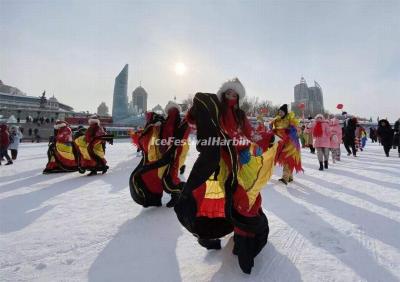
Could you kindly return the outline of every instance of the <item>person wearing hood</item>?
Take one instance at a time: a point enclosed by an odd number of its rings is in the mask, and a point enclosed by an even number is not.
[[[324,119],[323,114],[318,114],[315,118],[315,122],[313,126],[313,130],[314,146],[316,148],[318,159],[320,165],[319,170],[328,169],[329,151],[331,146],[330,141],[330,129],[328,121]]]
[[[0,166],[1,164],[1,160],[4,156],[7,160],[6,166],[7,165],[12,165],[13,163],[9,155],[8,154],[8,147],[10,143],[10,136],[8,130],[8,126],[5,124],[1,124],[0,127]]]
[[[381,119],[378,124],[378,128],[377,132],[378,136],[379,137],[384,148],[384,150],[386,157],[389,157],[389,153],[393,143],[394,130],[392,128],[389,122],[385,119]]]
[[[337,118],[333,117],[330,121],[330,148],[332,155],[332,160],[334,164],[335,162],[336,161],[340,161],[341,152],[340,149],[340,145],[342,141],[342,129]]]
[[[18,126],[13,126],[11,127],[10,136],[10,141],[9,148],[8,148],[11,152],[11,156],[12,160],[16,160],[17,158],[19,145],[23,136]]]
[[[243,272],[249,274],[254,264],[254,259],[266,244],[269,230],[268,221],[261,207],[261,196],[260,191],[272,175],[277,145],[272,143],[274,139],[271,132],[259,133],[254,133],[244,111],[241,108],[245,94],[245,90],[239,79],[232,79],[222,84],[217,94],[197,93],[193,100],[193,104],[188,113],[188,119],[196,128],[198,144],[196,148],[200,153],[191,170],[180,199],[174,209],[180,222],[186,228],[197,237],[200,245],[208,249],[221,249],[221,243],[220,238],[234,231],[234,243],[233,254],[238,256],[239,265]]]
[[[76,159],[76,156],[72,140],[72,131],[69,125],[64,121],[57,120],[54,126],[54,135],[49,144],[48,153],[47,151],[48,158],[48,162],[42,174],[56,173],[61,172],[73,172],[78,170]]]
[[[283,168],[283,176],[278,180],[286,185],[293,180],[293,170],[296,170],[296,172],[303,171],[301,160],[301,151],[299,139],[297,132],[297,127],[299,123],[299,120],[295,118],[294,112],[288,112],[288,105],[284,103],[279,109],[278,114],[271,122],[274,133],[281,139],[279,142],[278,152],[276,156],[276,163],[280,164]]]

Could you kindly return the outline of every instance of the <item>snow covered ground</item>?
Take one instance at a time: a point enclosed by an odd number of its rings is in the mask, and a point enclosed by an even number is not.
[[[276,182],[282,172],[278,167],[272,180],[263,191],[263,204],[270,222],[269,243],[257,258],[251,276],[242,274],[235,257],[231,254],[233,243],[230,235],[223,240],[224,248],[219,251],[208,251],[200,247],[193,236],[181,227],[172,210],[165,207],[145,209],[131,201],[128,186],[128,177],[138,162],[134,149],[128,141],[121,141],[107,148],[107,158],[111,167],[107,174],[89,177],[76,173],[48,175],[40,174],[46,163],[47,144],[21,144],[19,158],[13,166],[0,166],[0,281],[386,281],[400,281],[400,159],[393,150],[390,158],[384,157],[383,148],[373,144],[367,144],[367,150],[357,158],[342,156],[342,161],[331,166],[328,171],[319,172],[316,157],[305,150],[303,154],[305,173],[295,176],[295,182],[285,187]],[[192,147],[188,161],[189,169],[197,154]]]

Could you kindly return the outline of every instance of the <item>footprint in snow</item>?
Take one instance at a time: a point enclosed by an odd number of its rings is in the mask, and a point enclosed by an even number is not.
[[[74,261],[74,259],[67,259],[64,263],[64,264],[71,265]]]
[[[43,263],[40,263],[35,267],[37,270],[41,270],[47,267],[47,265]]]

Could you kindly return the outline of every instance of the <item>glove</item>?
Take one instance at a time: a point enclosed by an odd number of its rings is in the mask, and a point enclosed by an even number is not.
[[[250,161],[250,157],[251,157],[249,149],[246,149],[242,150],[239,154],[239,160],[241,164],[246,164]]]

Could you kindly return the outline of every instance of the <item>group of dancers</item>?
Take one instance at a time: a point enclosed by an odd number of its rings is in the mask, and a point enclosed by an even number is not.
[[[88,121],[88,129],[80,125],[74,134],[69,124],[64,121],[56,121],[54,128],[54,134],[49,141],[48,156],[48,162],[43,172],[45,174],[63,172],[73,172],[77,171],[83,174],[87,171],[90,171],[89,176],[96,175],[97,172],[106,173],[108,168],[105,156],[105,146],[106,142],[113,143],[113,136],[107,134],[103,127],[100,125],[100,121],[97,115],[92,115]]]
[[[197,93],[193,100],[193,105],[182,118],[180,107],[173,102],[169,102],[165,110],[166,117],[152,112],[147,114],[145,128],[133,135],[133,141],[141,151],[143,156],[139,164],[130,175],[129,181],[131,195],[134,201],[144,207],[161,206],[161,199],[164,192],[171,194],[171,200],[167,203],[167,207],[173,207],[178,219],[183,226],[197,238],[200,245],[208,249],[221,249],[221,237],[233,232],[234,247],[232,253],[238,257],[239,265],[243,272],[250,274],[255,258],[267,242],[269,231],[268,220],[262,209],[261,190],[271,178],[276,163],[285,167],[281,181],[286,184],[293,180],[293,170],[301,171],[300,145],[296,127],[298,123],[293,113],[288,112],[287,105],[281,107],[278,115],[272,122],[272,130],[268,130],[264,127],[253,128],[241,107],[245,96],[245,89],[239,79],[232,79],[222,84],[217,94]],[[190,131],[195,132],[197,139],[196,148],[199,153],[186,181],[182,182],[178,176],[184,169],[184,163],[188,149],[188,140]]]

